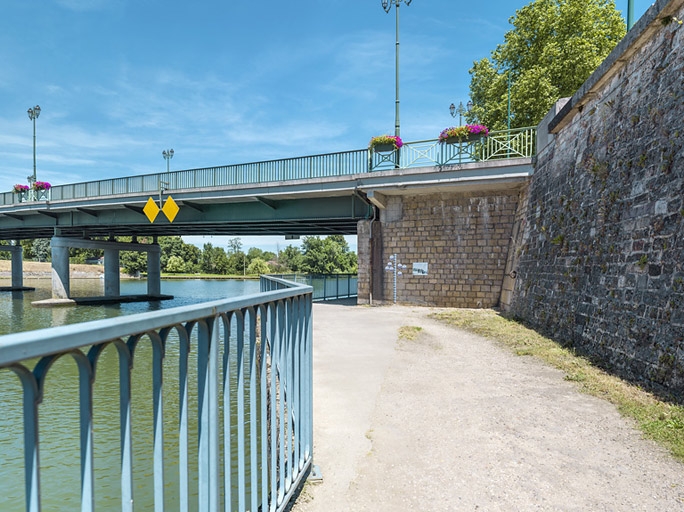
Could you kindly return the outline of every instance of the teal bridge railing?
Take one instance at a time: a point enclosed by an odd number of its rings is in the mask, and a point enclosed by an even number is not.
[[[116,318],[0,336],[0,372],[13,372],[21,383],[24,427],[25,509],[32,512],[41,511],[40,418],[45,406],[42,402],[51,368],[59,358],[71,358],[76,362],[79,396],[72,398],[78,408],[79,428],[72,435],[80,438],[80,489],[75,489],[82,512],[94,510],[100,482],[94,478],[94,468],[100,461],[93,454],[100,430],[93,428],[93,410],[99,408],[94,386],[103,368],[97,367],[106,348],[115,347],[118,358],[119,389],[106,389],[119,397],[119,421],[108,428],[119,430],[120,454],[116,458],[120,482],[117,510],[132,511],[141,507],[133,500],[141,485],[133,469],[134,449],[149,441],[153,456],[142,473],[153,474],[155,511],[174,510],[282,511],[312,467],[312,287],[264,276],[261,280],[262,293],[177,308]],[[134,364],[151,367],[152,395],[146,416],[150,418],[148,433],[132,429],[131,376]],[[179,387],[170,397],[163,384],[171,355]],[[177,417],[169,422],[165,405],[176,400]],[[191,399],[188,391],[189,378],[197,378],[197,397]],[[170,435],[178,446],[177,453],[170,455],[164,444]],[[163,501],[170,485],[178,487],[172,503]],[[168,474],[171,466],[177,474]]]
[[[59,201],[127,194],[149,194],[158,192],[161,186],[166,190],[175,190],[232,186],[345,176],[400,168],[437,167],[515,158],[531,158],[536,152],[536,127],[490,132],[489,136],[480,140],[450,144],[441,144],[437,139],[405,143],[400,149],[386,153],[375,152],[367,149],[241,164],[142,175],[54,186],[48,191],[43,191],[39,194],[5,192],[0,195],[0,206],[39,200]]]
[[[358,297],[358,274],[294,274],[278,274],[270,276],[306,285],[311,286],[313,290],[312,301],[323,301]]]

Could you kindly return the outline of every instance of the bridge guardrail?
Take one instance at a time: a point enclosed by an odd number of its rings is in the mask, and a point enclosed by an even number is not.
[[[170,485],[179,486],[173,506],[182,510],[216,511],[225,502],[230,510],[283,510],[312,465],[312,288],[266,276],[261,279],[263,293],[142,314],[78,324],[0,336],[0,372],[13,372],[21,386],[17,405],[24,422],[23,444],[24,450],[26,511],[41,510],[41,483],[39,418],[44,410],[44,387],[50,385],[49,372],[56,360],[71,355],[78,369],[78,426],[72,436],[80,439],[81,487],[74,489],[75,501],[80,499],[80,510],[94,510],[100,482],[95,479],[96,460],[120,473],[120,510],[132,512],[134,492],[141,483],[133,469],[133,444],[151,443],[152,460],[146,464],[144,474],[152,474],[154,510],[164,510],[164,499]],[[120,438],[120,457],[94,451],[103,434],[101,423],[95,430],[93,409],[98,406],[94,389],[98,376],[113,369],[97,368],[107,347],[116,348],[119,387],[106,390],[118,396],[120,420],[106,427],[117,430]],[[133,430],[131,416],[141,409],[131,407],[133,363],[151,367],[152,399],[143,415],[150,418],[149,432]],[[163,359],[171,359],[178,384],[175,393],[163,389],[164,374],[170,362]],[[168,434],[179,447],[173,456],[163,449]],[[197,397],[188,397],[189,379],[197,383]],[[5,432],[2,437],[22,437],[21,432]],[[168,417],[172,408],[179,417]],[[175,475],[168,475],[168,468],[173,466]],[[193,487],[198,489],[196,496],[191,496]],[[189,406],[197,403],[194,413]]]
[[[322,301],[358,297],[358,274],[302,274],[292,273],[290,274],[274,274],[269,276],[311,286],[313,289],[313,301]]]
[[[479,141],[453,144],[440,144],[436,139],[404,143],[401,149],[384,155],[366,149],[258,162],[159,173],[52,186],[49,200],[55,201],[129,194],[151,194],[158,193],[163,182],[165,190],[221,187],[272,182],[344,176],[397,168],[412,168],[428,166],[440,166],[473,162],[535,156],[536,149],[536,127],[490,132],[489,136]],[[0,205],[11,205],[19,202],[17,195],[11,192],[0,193]]]

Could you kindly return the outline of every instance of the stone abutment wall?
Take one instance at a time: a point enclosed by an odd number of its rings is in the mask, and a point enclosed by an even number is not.
[[[380,222],[373,222],[373,239],[370,238],[371,223],[364,221],[359,225],[359,303],[368,302],[371,294],[370,283],[376,278],[373,302],[391,302],[393,298],[393,274],[383,270],[393,254],[397,254],[399,262],[409,267],[397,279],[397,302],[444,307],[492,307],[498,305],[510,246],[510,240],[520,193],[518,189],[485,193],[447,193],[394,196],[390,197],[386,208],[380,211]],[[414,273],[413,266],[417,263],[427,267],[426,274]],[[376,275],[367,275],[371,267]]]

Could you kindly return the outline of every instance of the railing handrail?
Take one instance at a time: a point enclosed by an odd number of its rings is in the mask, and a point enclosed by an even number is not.
[[[65,352],[82,347],[156,330],[172,324],[178,324],[199,318],[212,316],[218,311],[243,309],[265,302],[281,300],[299,294],[314,292],[311,286],[290,282],[288,288],[231,298],[143,313],[126,316],[126,322],[122,323],[120,318],[111,318],[91,321],[75,324],[46,328],[0,336],[0,368],[25,360]]]
[[[100,433],[94,430],[93,400],[97,365],[109,344],[117,348],[119,376],[119,420],[109,426],[120,434],[120,502],[122,511],[132,512],[134,488],[139,481],[134,472],[132,440],[140,435],[132,426],[132,372],[140,340],[151,348],[153,397],[153,433],[144,444],[152,452],[154,510],[164,510],[165,488],[170,480],[165,477],[164,390],[163,384],[165,345],[170,340],[177,345],[178,383],[177,406],[172,436],[178,439],[177,465],[178,495],[176,505],[185,511],[195,499],[201,511],[217,510],[221,499],[236,505],[237,510],[283,510],[309,471],[313,462],[312,389],[312,287],[263,276],[261,282],[262,293],[128,316],[125,323],[116,318],[0,336],[0,370],[13,372],[23,387],[25,509],[34,512],[41,510],[40,424],[44,383],[56,359],[71,355],[77,364],[79,428],[74,434],[80,437],[81,510],[92,510],[97,499],[94,441]],[[190,442],[188,381],[191,353],[196,360],[197,439]],[[220,420],[219,407],[236,412],[236,443],[219,443],[219,430],[226,440],[233,437],[229,413]],[[190,478],[198,482],[197,495],[190,497]],[[190,444],[197,446],[196,463],[190,463]],[[234,357],[235,366],[225,363]]]
[[[284,279],[299,283],[304,283],[313,287],[312,301],[322,301],[353,298],[358,296],[358,274],[350,273],[328,274],[288,273],[283,274],[271,274],[267,277]],[[334,285],[334,290],[329,288],[329,284]]]

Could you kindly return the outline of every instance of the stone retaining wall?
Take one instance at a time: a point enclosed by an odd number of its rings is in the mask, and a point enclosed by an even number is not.
[[[684,27],[670,17],[684,18],[683,0],[658,1],[598,71],[551,122],[551,142],[540,151],[528,196],[528,205],[521,232],[521,242],[516,252],[517,272],[511,313],[562,342],[567,342],[622,375],[683,399],[684,395],[684,56]]]

